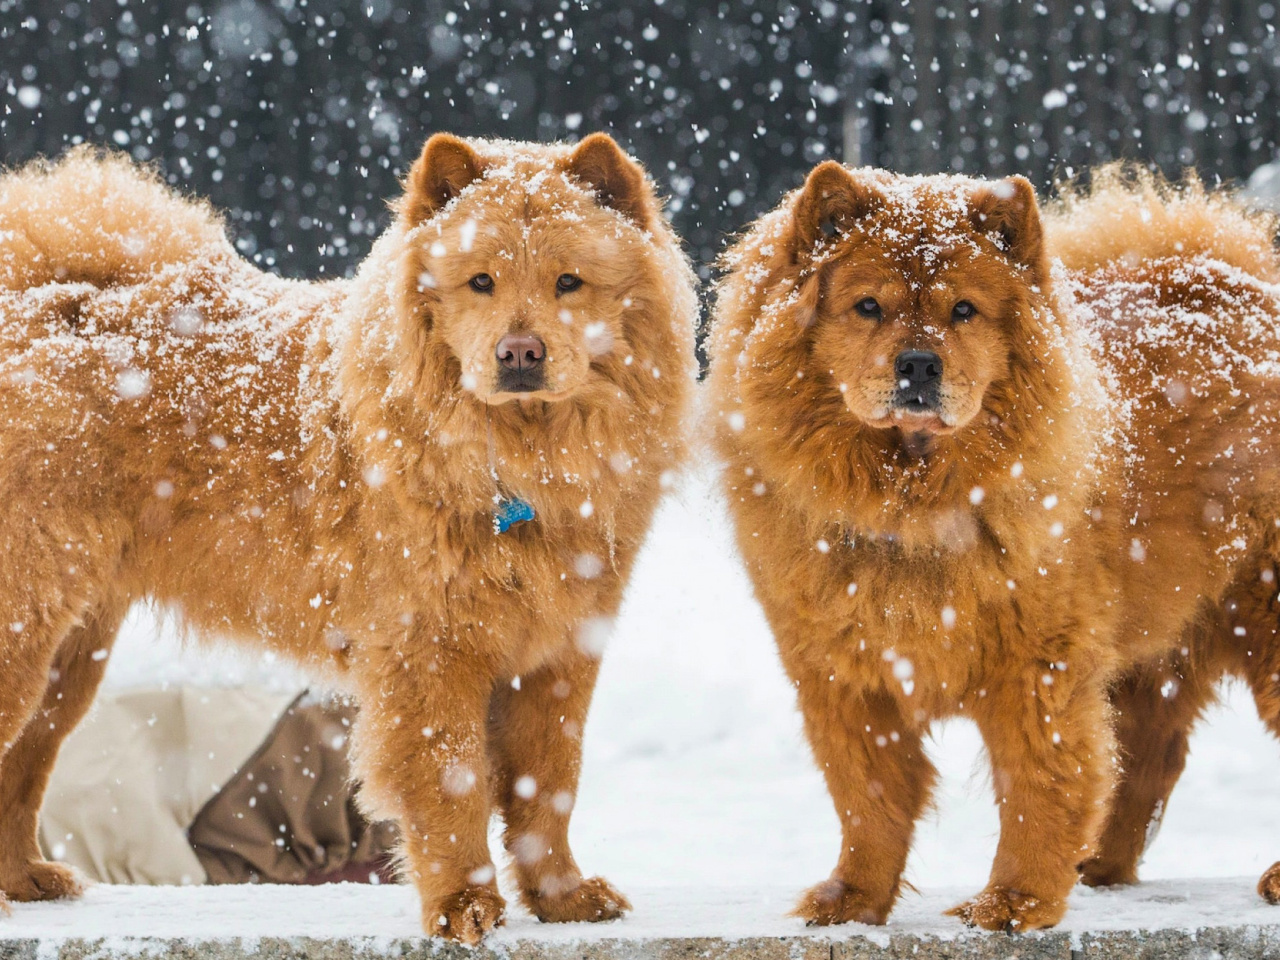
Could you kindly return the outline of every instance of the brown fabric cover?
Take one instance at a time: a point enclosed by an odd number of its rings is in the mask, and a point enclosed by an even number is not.
[[[188,830],[188,838],[211,883],[264,883],[301,884],[337,881],[380,882],[393,880],[388,866],[397,834],[391,823],[369,824],[356,807],[347,758],[347,744],[356,708],[340,701],[321,701],[305,692],[287,708],[260,748],[200,811]]]

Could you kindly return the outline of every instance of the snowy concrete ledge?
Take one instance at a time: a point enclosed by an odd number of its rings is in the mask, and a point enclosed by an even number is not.
[[[960,900],[965,891],[931,891],[906,895],[887,928],[852,926],[815,932],[784,916],[794,891],[671,888],[629,889],[636,910],[623,922],[603,925],[543,925],[518,912],[477,952],[428,940],[418,934],[416,902],[411,890],[401,887],[336,886],[315,888],[253,887],[158,888],[97,886],[80,903],[16,904],[12,916],[0,919],[0,960],[106,960],[117,957],[171,957],[177,960],[410,960],[738,960],[929,960],[1019,958],[1023,960],[1256,960],[1280,958],[1280,907],[1268,907],[1254,896],[1252,879],[1155,882],[1118,892],[1078,891],[1068,918],[1058,930],[1021,936],[966,931],[940,911]]]

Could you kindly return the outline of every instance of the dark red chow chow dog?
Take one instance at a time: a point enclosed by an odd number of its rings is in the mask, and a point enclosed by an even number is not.
[[[799,698],[809,738],[843,826],[834,875],[805,894],[797,912],[811,923],[884,922],[897,898],[911,838],[935,777],[920,740],[933,720],[958,714],[975,719],[990,753],[1001,820],[1000,842],[987,888],[953,911],[965,922],[992,929],[1030,929],[1058,923],[1081,870],[1089,883],[1131,881],[1146,830],[1181,768],[1187,727],[1224,670],[1245,675],[1272,730],[1280,731],[1280,645],[1275,640],[1275,559],[1280,556],[1280,312],[1272,223],[1192,184],[1176,189],[1121,171],[1104,171],[1054,213],[1048,234],[1031,187],[1021,177],[994,183],[959,177],[906,177],[827,162],[729,252],[711,342],[715,430],[740,546]],[[1273,901],[1280,890],[1275,867],[1261,889]],[[1118,753],[1108,696],[1120,721]]]

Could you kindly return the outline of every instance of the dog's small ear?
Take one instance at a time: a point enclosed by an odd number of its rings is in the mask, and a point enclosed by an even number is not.
[[[1024,176],[1013,176],[997,182],[980,186],[973,193],[970,204],[970,216],[975,229],[998,239],[999,244],[1009,258],[1015,263],[1029,268],[1039,284],[1048,276],[1048,270],[1045,255],[1043,228],[1038,203],[1033,186]]]
[[[449,134],[437,133],[428,139],[419,158],[413,165],[409,173],[401,209],[402,215],[410,225],[415,225],[427,219],[460,193],[465,187],[482,175],[484,167],[479,156],[464,140]]]
[[[795,238],[794,258],[797,263],[808,259],[818,241],[845,232],[857,221],[875,209],[883,199],[877,188],[866,180],[855,175],[833,159],[820,164],[810,172],[794,206]]]
[[[608,134],[597,132],[586,137],[578,144],[563,163],[563,170],[581,182],[594,193],[601,204],[619,211],[643,229],[648,229],[653,212],[653,197],[640,166],[625,153]]]

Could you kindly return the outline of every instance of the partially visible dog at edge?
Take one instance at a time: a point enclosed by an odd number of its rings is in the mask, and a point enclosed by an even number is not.
[[[36,814],[60,742],[88,708],[125,609],[138,598],[175,608],[194,629],[276,651],[349,687],[361,703],[353,747],[365,805],[401,826],[403,871],[420,892],[428,932],[474,944],[505,915],[486,836],[491,809],[500,813],[522,903],[543,921],[610,920],[629,905],[603,878],[583,878],[567,841],[600,646],[666,481],[685,455],[684,421],[694,379],[695,279],[643,170],[603,133],[570,147],[472,140],[436,134],[410,171],[392,223],[350,281],[303,283],[267,275],[236,255],[219,216],[121,158],[78,148],[56,163],[36,163],[0,177],[0,540],[6,562],[0,572],[0,891],[12,901],[75,896],[81,885],[68,867],[44,861],[36,844]]]
[[[1280,264],[1273,250],[1274,221],[1190,180],[1178,186],[1117,166],[1096,171],[1089,188],[1069,186],[1046,218],[1025,178],[988,182],[956,176],[908,177],[825,162],[728,253],[710,343],[714,429],[738,540],[802,709],[809,741],[833,798],[843,832],[835,872],[803,896],[796,913],[811,923],[885,922],[899,894],[909,845],[936,776],[922,743],[933,720],[960,714],[975,719],[989,752],[1002,829],[987,888],[952,911],[967,925],[1026,931],[1059,922],[1074,883],[1128,883],[1184,763],[1189,729],[1225,672],[1244,677],[1271,732],[1280,734],[1280,654],[1275,607],[1280,527]],[[1280,901],[1279,863],[1258,885],[1267,901]]]

